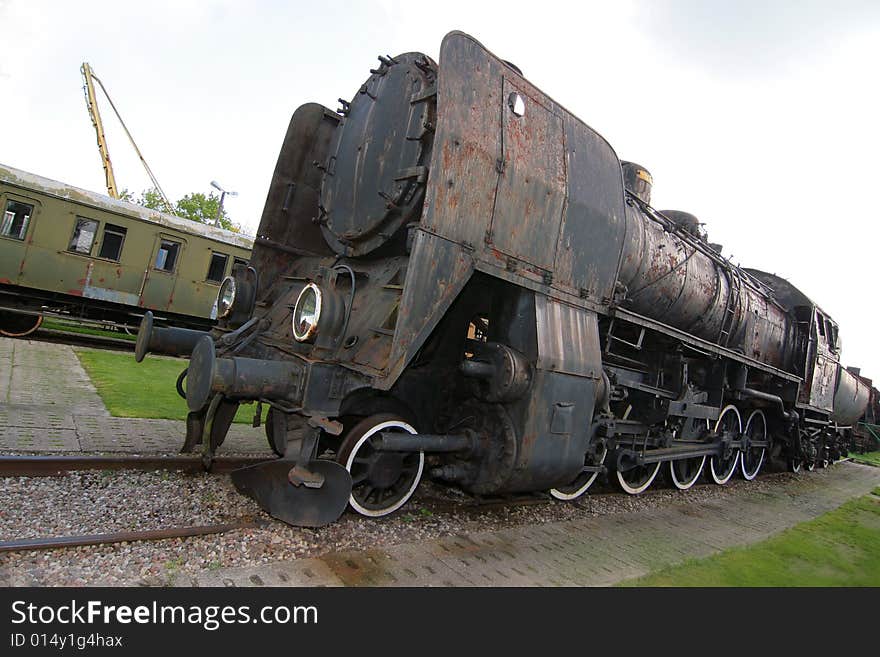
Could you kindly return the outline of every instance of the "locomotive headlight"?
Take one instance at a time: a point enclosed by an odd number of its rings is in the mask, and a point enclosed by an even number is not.
[[[235,303],[236,295],[236,286],[235,279],[228,275],[223,281],[219,290],[217,301],[217,312],[218,318],[226,318],[231,312]]]
[[[323,296],[319,287],[313,283],[309,283],[301,292],[298,297],[294,309],[292,319],[292,329],[294,337],[298,342],[308,342],[314,339],[318,329],[318,325],[321,317]]]

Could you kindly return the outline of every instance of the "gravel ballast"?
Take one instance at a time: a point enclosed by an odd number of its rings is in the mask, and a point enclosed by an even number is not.
[[[806,474],[770,473],[752,482],[733,480],[727,486],[699,485],[684,493],[660,483],[644,494],[633,498],[598,485],[576,502],[553,502],[484,505],[461,492],[424,481],[415,497],[399,512],[381,520],[367,519],[349,512],[334,524],[318,529],[294,528],[270,518],[250,499],[238,494],[227,475],[190,475],[166,471],[146,472],[117,471],[72,473],[61,477],[0,477],[0,496],[5,502],[0,512],[0,540],[79,535],[226,523],[252,517],[263,523],[261,527],[198,537],[0,554],[0,585],[74,586],[89,585],[167,585],[173,577],[226,567],[251,565],[351,549],[367,549],[464,533],[622,513],[719,498],[744,492],[769,493],[792,477],[823,477],[823,472]]]

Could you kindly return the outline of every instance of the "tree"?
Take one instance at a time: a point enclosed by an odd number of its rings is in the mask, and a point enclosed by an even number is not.
[[[205,224],[214,225],[216,220],[220,197],[211,191],[208,195],[198,192],[193,192],[178,200],[173,209],[173,213],[181,217]],[[139,199],[135,201],[132,193],[125,188],[120,195],[120,199],[132,202],[147,208],[162,211],[167,211],[161,196],[156,188],[150,188],[141,192]],[[235,232],[241,232],[241,226],[231,221],[226,212],[225,208],[220,208],[219,223],[222,228]]]
[[[216,219],[220,200],[219,196],[211,191],[207,196],[199,191],[185,195],[182,199],[178,200],[175,208],[177,215],[197,222],[214,225]],[[219,223],[221,227],[234,232],[240,232],[241,228],[230,220],[224,207],[220,209]]]

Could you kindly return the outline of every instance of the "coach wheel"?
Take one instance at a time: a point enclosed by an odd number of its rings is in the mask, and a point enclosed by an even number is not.
[[[661,462],[642,465],[638,465],[628,470],[617,470],[616,474],[619,485],[624,492],[633,495],[641,493],[649,487],[653,482],[661,466]]]
[[[39,328],[44,320],[42,315],[23,314],[5,311],[0,311],[0,335],[7,337],[24,337],[31,334]]]
[[[394,432],[416,434],[416,429],[398,416],[391,414],[376,414],[363,419],[346,432],[337,456],[337,461],[346,467],[352,477],[352,490],[348,504],[357,512],[367,517],[381,517],[396,511],[409,500],[419,483],[423,472],[425,459],[423,452],[391,452],[374,450],[372,440],[383,432]]]
[[[598,477],[599,471],[582,473],[570,484],[566,486],[552,489],[550,491],[550,495],[559,500],[567,501],[576,499],[586,492]],[[608,449],[603,446],[598,454],[594,455],[588,454],[584,465],[601,466],[604,462]]]
[[[744,479],[751,481],[756,477],[763,463],[766,451],[764,447],[756,448],[751,446],[741,453],[741,469]],[[766,442],[767,438],[767,427],[765,415],[762,410],[754,410],[749,416],[744,433],[748,437],[749,441],[757,441]]]
[[[729,450],[728,455],[721,454],[712,456],[709,460],[710,468],[710,476],[715,483],[721,485],[727,483],[735,471],[740,454],[739,450]],[[716,433],[732,433],[738,436],[742,431],[741,417],[736,407],[729,405],[723,409],[715,427]]]

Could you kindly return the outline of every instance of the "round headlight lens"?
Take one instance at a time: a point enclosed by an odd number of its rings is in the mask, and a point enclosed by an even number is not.
[[[219,318],[226,318],[231,312],[235,302],[236,292],[236,285],[233,277],[229,276],[223,280],[218,294],[217,303],[217,313]]]
[[[313,283],[309,283],[301,292],[296,302],[292,318],[292,330],[295,339],[300,342],[306,342],[312,340],[317,332],[321,314],[322,300],[322,294],[320,288]]]

